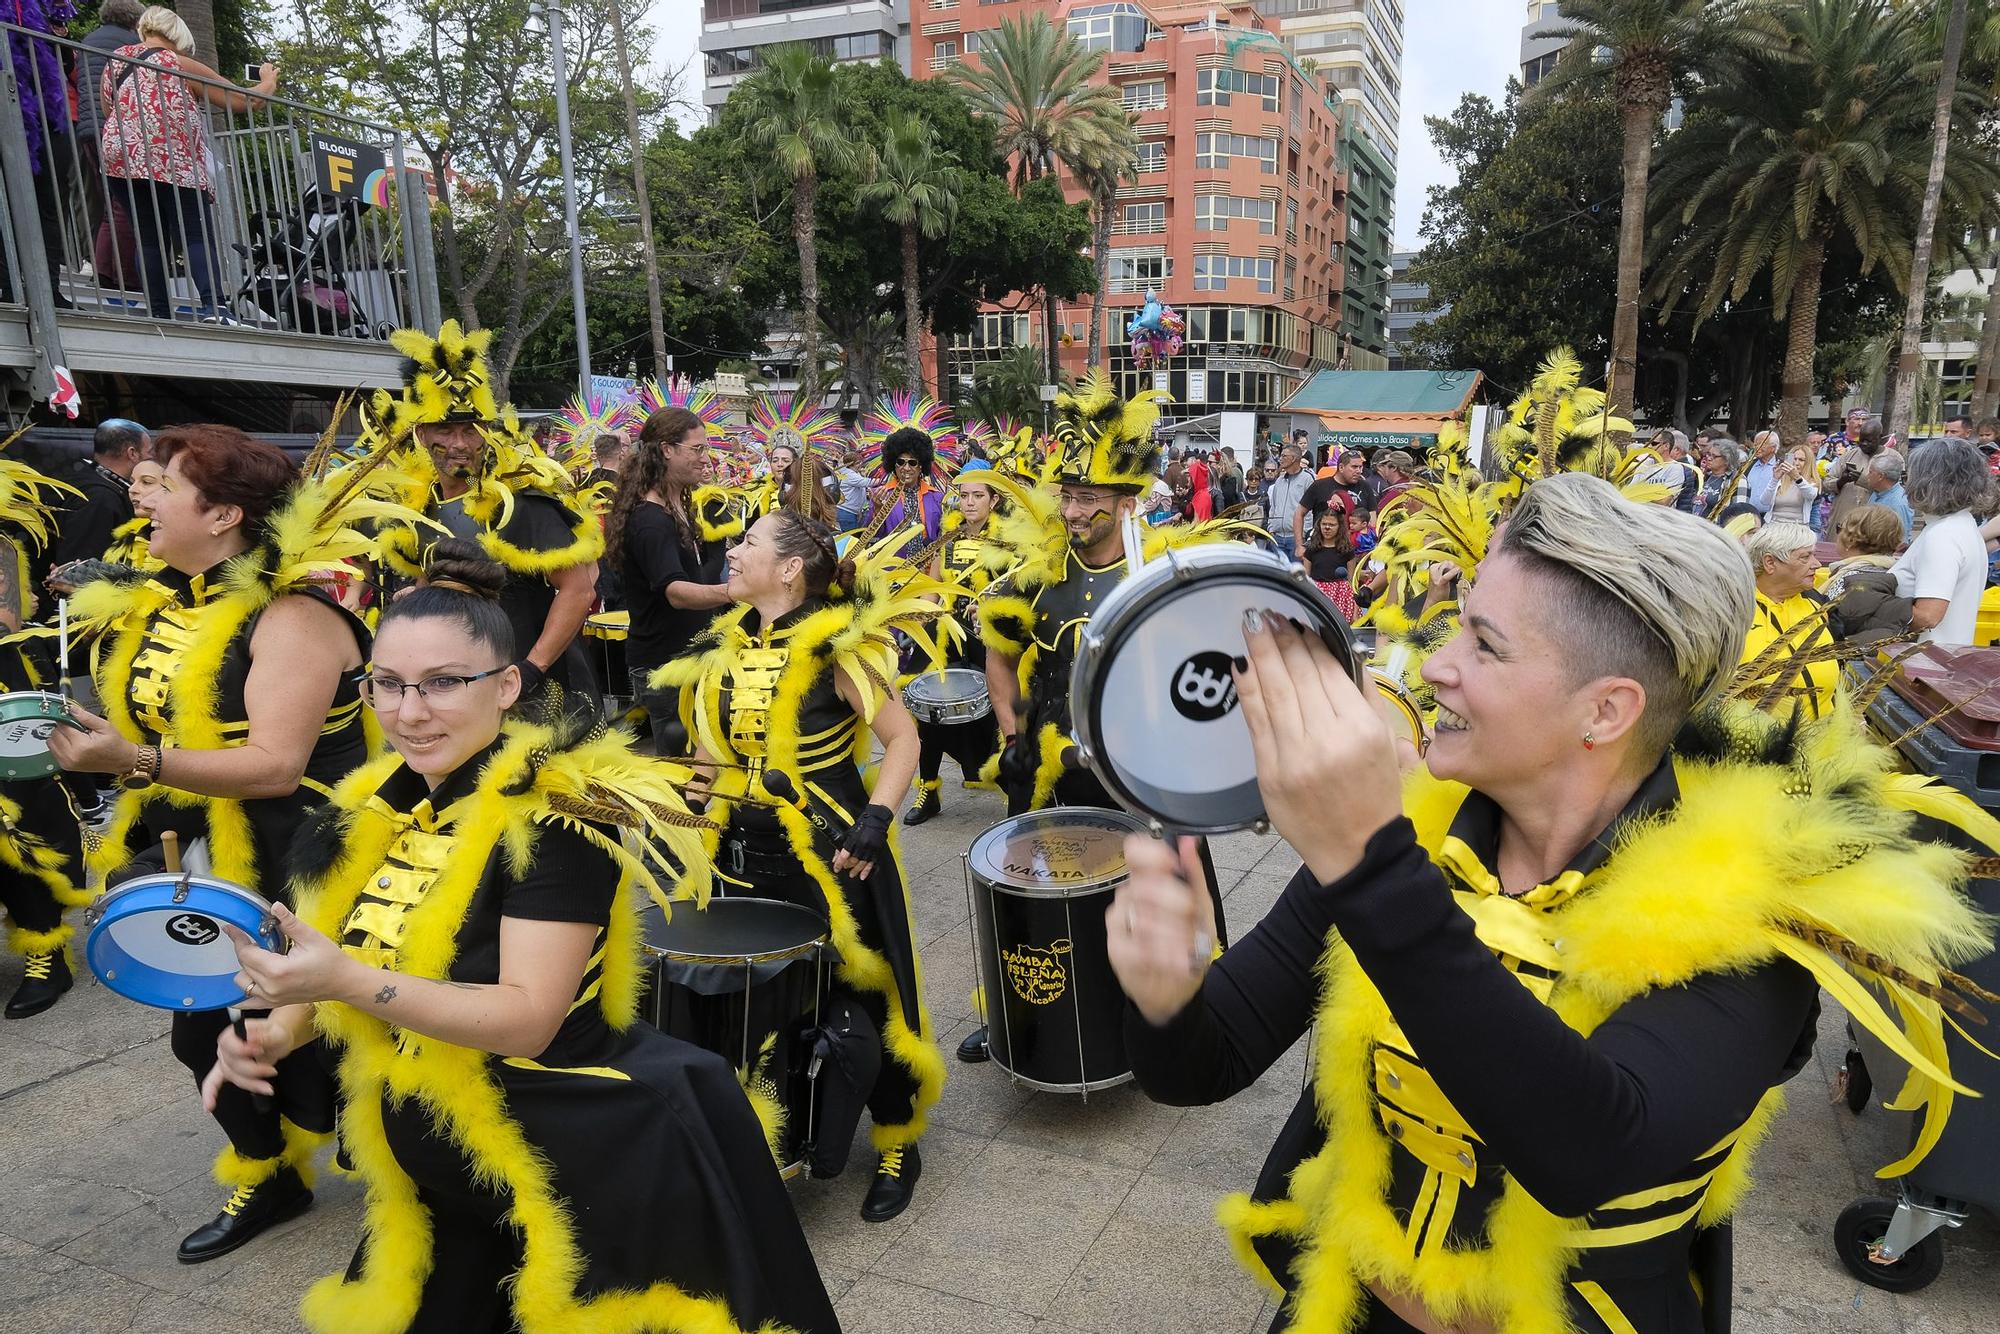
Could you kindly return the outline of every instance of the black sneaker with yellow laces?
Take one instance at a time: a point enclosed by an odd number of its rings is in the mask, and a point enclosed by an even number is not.
[[[243,1246],[269,1228],[301,1214],[313,1204],[313,1195],[291,1167],[282,1167],[257,1185],[238,1186],[216,1219],[189,1234],[179,1246],[177,1257],[181,1263],[194,1264],[217,1258]]]
[[[913,1196],[915,1186],[921,1172],[921,1156],[917,1144],[884,1149],[878,1161],[877,1172],[862,1205],[861,1215],[865,1221],[884,1222],[895,1218],[907,1208]]]
[[[904,821],[906,828],[922,824],[941,812],[941,781],[937,779],[918,779],[914,782],[916,799],[905,814]]]
[[[52,951],[26,954],[23,981],[3,1010],[7,1019],[27,1018],[47,1010],[72,986],[72,976],[64,949],[59,948]]]

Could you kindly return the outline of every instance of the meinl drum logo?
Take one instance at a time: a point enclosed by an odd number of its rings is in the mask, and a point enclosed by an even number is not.
[[[181,913],[170,918],[165,925],[166,931],[177,943],[190,946],[204,946],[218,939],[221,933],[215,922],[203,915],[192,913]]]
[[[1238,698],[1232,674],[1232,661],[1229,654],[1218,651],[1205,651],[1194,655],[1182,663],[1172,677],[1171,694],[1172,706],[1183,716],[1195,722],[1210,722],[1221,718],[1235,708]]]

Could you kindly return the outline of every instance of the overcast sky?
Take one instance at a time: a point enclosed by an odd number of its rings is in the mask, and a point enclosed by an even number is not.
[[[1415,249],[1427,187],[1444,182],[1445,170],[1423,129],[1423,116],[1448,114],[1465,91],[1477,91],[1498,99],[1517,63],[1519,34],[1527,6],[1519,0],[1405,0],[1406,24],[1395,230],[1398,249]],[[701,8],[698,0],[667,0],[655,6],[649,18],[658,35],[652,68],[662,73],[686,64],[689,75],[679,92],[692,106],[683,108],[680,119],[690,128],[702,122],[699,109],[701,70],[696,54]]]

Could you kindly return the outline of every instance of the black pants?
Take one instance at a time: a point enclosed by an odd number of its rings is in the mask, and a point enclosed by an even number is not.
[[[285,1147],[281,1119],[306,1130],[322,1134],[332,1130],[335,1095],[334,1077],[322,1042],[315,1039],[278,1062],[273,1097],[261,1108],[249,1092],[228,1083],[219,1090],[214,1118],[241,1157],[258,1161],[279,1157]],[[225,1010],[179,1013],[172,1015],[171,1046],[175,1058],[191,1073],[198,1089],[216,1062],[218,1039],[231,1022]],[[107,886],[164,870],[164,855],[156,844],[107,878]],[[245,1018],[264,1018],[270,1011],[244,1009]]]
[[[732,878],[748,882],[750,888],[736,892],[788,901],[824,914],[827,906],[819,885],[800,863],[776,827],[768,831],[731,826],[720,847],[721,869]],[[875,1125],[905,1125],[914,1118],[918,1085],[912,1073],[884,1049],[877,1079],[865,1102]],[[863,944],[878,951],[882,948],[882,928],[868,899],[868,890],[843,876],[836,878],[847,891],[845,898]],[[836,978],[833,988],[836,995],[850,999],[869,1016],[878,1033],[884,1031],[889,1014],[884,994],[850,987]]]
[[[0,784],[0,793],[21,807],[20,831],[34,837],[65,854],[64,873],[80,886],[83,878],[80,838],[76,817],[64,788],[53,777]],[[0,864],[0,902],[16,932],[49,933],[62,924],[64,910],[44,880]]]
[[[155,319],[170,318],[168,258],[185,256],[187,268],[202,307],[214,308],[220,281],[210,196],[198,189],[183,188],[148,179],[134,180],[117,179],[111,182],[135,227],[140,251],[139,257],[149,311]]]
[[[647,711],[654,754],[663,757],[683,756],[690,753],[688,734],[679,717],[680,687],[654,688],[648,684],[648,678],[658,667],[638,666],[629,669],[631,697]]]
[[[989,714],[983,718],[961,723],[941,723],[919,722],[920,754],[918,777],[926,781],[938,780],[943,758],[948,755],[957,762],[967,780],[976,780],[982,767],[998,747],[997,721]]]

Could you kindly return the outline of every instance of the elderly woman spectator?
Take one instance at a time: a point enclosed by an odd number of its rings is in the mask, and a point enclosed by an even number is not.
[[[1767,518],[1773,522],[1809,523],[1819,489],[1815,479],[1815,466],[1809,448],[1795,445],[1775,466],[1767,509]]]
[[[1713,519],[1730,505],[1751,502],[1750,488],[1746,477],[1742,475],[1744,456],[1740,446],[1725,437],[1716,437],[1704,445],[1698,459],[1703,475],[1702,485],[1696,500],[1696,513]]]
[[[171,9],[153,5],[140,14],[136,29],[141,41],[114,53],[129,60],[107,62],[98,90],[104,117],[100,146],[103,172],[114,181],[115,199],[135,222],[148,307],[154,318],[169,318],[168,254],[183,255],[199,299],[196,316],[211,322],[232,322],[216,303],[219,275],[211,202],[217,189],[211,176],[207,110],[245,111],[276,89],[278,70],[274,62],[263,65],[253,89],[244,93],[192,56],[194,40],[185,22]]]
[[[1902,526],[1896,515],[1883,507],[1870,505],[1851,510],[1835,533],[1840,555],[1830,568],[1821,593],[1829,605],[1831,630],[1837,639],[1868,642],[1901,634],[1909,627],[1911,600],[1898,595],[1893,567],[1902,539]]]
[[[1928,642],[1958,646],[1974,644],[1978,606],[1986,583],[1987,563],[1985,547],[1972,509],[1983,501],[1991,480],[1978,448],[1964,440],[1944,438],[1920,447],[1909,460],[1907,487],[1910,506],[1927,520],[1918,536],[1894,566],[1899,595],[1914,600],[1910,625]]]
[[[1755,610],[1744,645],[1743,662],[1752,663],[1781,640],[1785,647],[1773,656],[1770,676],[1791,675],[1780,697],[1795,698],[1810,716],[1819,716],[1831,703],[1838,680],[1837,665],[1831,661],[1815,662],[1795,671],[1784,663],[1796,653],[1808,652],[1831,643],[1822,599],[1813,590],[1813,577],[1818,568],[1815,533],[1803,523],[1773,521],[1745,536],[1742,544],[1751,561],[1756,587]]]

